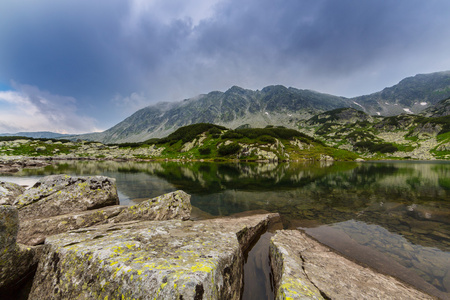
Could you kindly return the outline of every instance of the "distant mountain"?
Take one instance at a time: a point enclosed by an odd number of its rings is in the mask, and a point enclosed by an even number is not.
[[[46,131],[42,131],[40,132],[26,132],[10,133],[6,133],[0,134],[0,136],[19,136],[33,138],[45,138],[54,139],[63,138],[68,136],[70,136],[66,134],[62,134],[51,132]]]
[[[442,100],[450,97],[450,71],[427,74],[420,74],[413,77],[405,78],[396,85],[386,88],[379,92],[368,95],[352,98],[354,102],[360,104],[361,108],[367,113],[373,115],[393,116],[405,113],[418,113]]]
[[[141,109],[120,123],[102,133],[85,135],[81,138],[97,140],[108,143],[141,141],[155,137],[163,137],[180,127],[196,123],[212,123],[232,128],[247,124],[251,127],[264,127],[272,124],[295,128],[298,121],[309,118],[318,113],[341,107],[357,106],[345,98],[316,92],[308,90],[301,90],[279,85],[275,86],[269,86],[261,90],[253,91],[234,86],[225,92],[213,92],[176,103],[162,103]]]
[[[234,86],[225,92],[215,91],[179,102],[171,103],[161,103],[144,108],[138,111],[113,127],[101,133],[96,133],[78,136],[83,139],[100,141],[106,143],[114,143],[143,141],[150,138],[166,136],[180,127],[197,123],[212,123],[232,128],[264,127],[268,125],[274,125],[297,129],[299,123],[321,113],[338,108],[354,108],[362,111],[369,115],[391,116],[406,113],[418,113],[442,100],[450,97],[450,71],[437,73],[416,75],[402,80],[398,84],[369,95],[352,98],[340,97],[308,90],[302,90],[291,87],[287,88],[281,85],[269,86],[261,90],[254,91]]]

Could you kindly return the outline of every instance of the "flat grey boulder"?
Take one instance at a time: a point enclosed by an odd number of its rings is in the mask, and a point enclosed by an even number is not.
[[[270,257],[276,285],[276,299],[409,299],[436,299],[405,284],[390,276],[384,275],[357,264],[337,254],[308,236],[304,233],[296,230],[283,230],[277,232],[270,242]]]
[[[279,214],[265,214],[238,218],[228,218],[199,221],[181,221],[177,220],[161,221],[131,222],[96,226],[49,237],[45,241],[45,249],[36,274],[29,299],[210,299],[239,299],[243,281],[243,249],[249,246],[252,240],[267,227],[270,221],[279,218]]]
[[[17,288],[19,282],[23,281],[36,266],[37,262],[35,259],[35,249],[23,247],[16,243],[16,239],[19,225],[18,224],[18,213],[15,207],[7,205],[0,205],[0,300],[5,295]]]
[[[26,219],[20,222],[20,228],[17,239],[21,243],[27,245],[36,245],[43,244],[45,240],[48,236],[54,235],[77,229],[106,223],[114,218],[123,210],[129,208],[126,206],[120,206],[116,205],[114,206],[88,211],[66,214],[47,218],[37,219]]]
[[[66,175],[52,175],[41,179],[28,189],[21,195],[16,198],[14,204],[19,210],[19,220],[45,218],[75,212],[90,210],[112,205],[119,205],[119,200],[116,186],[115,179],[102,176],[78,177],[73,177]]]
[[[16,197],[23,193],[25,190],[25,188],[17,184],[8,182],[0,181],[0,205],[11,205],[15,201]]]
[[[133,206],[121,206],[117,205],[93,210],[62,215],[47,218],[23,220],[20,225],[20,229],[18,235],[18,242],[28,245],[35,245],[42,244],[47,236],[58,234],[71,230],[109,223],[116,223],[137,220],[145,221],[154,220],[166,220],[175,219],[186,220],[190,218],[191,206],[190,200],[191,196],[183,191],[179,190],[150,199]]]

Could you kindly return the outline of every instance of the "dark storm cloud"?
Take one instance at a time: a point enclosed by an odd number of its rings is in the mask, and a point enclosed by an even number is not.
[[[95,93],[97,88],[102,88],[112,81],[120,83],[119,73],[122,67],[117,58],[117,35],[121,25],[116,22],[120,18],[121,10],[127,8],[118,1],[104,1],[100,6],[101,1],[47,1],[15,1],[2,7],[1,17],[6,19],[8,23],[0,31],[3,46],[0,52],[3,67],[0,73],[3,80],[14,80],[40,86],[53,91],[73,95],[80,95],[81,91],[87,91]]]
[[[420,73],[450,69],[450,57],[447,53],[450,45],[450,0],[398,0],[394,1],[372,0],[318,0],[314,1],[298,0],[191,0],[154,1],[138,0],[56,1],[6,0],[0,11],[0,84],[7,85],[11,80],[36,87],[62,97],[72,97],[78,109],[110,126],[140,107],[159,101],[178,100],[214,90],[224,90],[235,84],[248,88],[260,88],[270,84],[282,84],[348,96],[372,92],[395,83],[404,77]]]
[[[244,53],[249,60],[268,59],[281,64],[297,64],[301,67],[307,67],[309,71],[338,73],[349,72],[366,64],[370,64],[393,55],[402,55],[402,51],[417,50],[427,45],[434,48],[433,42],[440,42],[444,36],[449,36],[449,20],[443,19],[450,10],[450,2],[436,1],[315,1],[261,1],[245,1],[243,6],[233,2],[217,15],[217,18],[201,25],[198,49],[205,55],[217,55],[231,59],[235,58],[240,59]]]

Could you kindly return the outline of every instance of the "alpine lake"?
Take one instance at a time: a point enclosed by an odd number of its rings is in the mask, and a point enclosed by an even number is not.
[[[116,179],[121,204],[132,205],[149,198],[180,189],[192,195],[192,219],[201,219],[260,211],[277,212],[281,214],[282,223],[264,233],[245,257],[243,299],[273,299],[273,288],[268,257],[268,244],[275,229],[299,229],[343,255],[383,273],[393,276],[439,298],[450,298],[450,161],[419,162],[415,161],[357,162],[252,163],[160,162],[63,161],[56,164],[37,169],[26,169],[14,174],[0,176],[0,180],[14,182],[24,185],[31,185],[41,177],[53,174],[63,174],[84,176],[95,175],[105,175]]]

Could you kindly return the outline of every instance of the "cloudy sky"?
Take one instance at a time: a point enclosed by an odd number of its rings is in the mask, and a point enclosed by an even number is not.
[[[450,70],[450,1],[444,0],[163,0],[2,0],[0,9],[0,132],[35,131],[45,130],[58,132],[79,133],[104,130],[116,124],[140,108],[162,101],[178,101],[215,90],[224,91],[234,85],[250,89],[260,89],[268,85],[278,84],[350,97],[374,92],[395,84],[403,78],[420,73]]]

